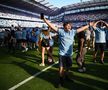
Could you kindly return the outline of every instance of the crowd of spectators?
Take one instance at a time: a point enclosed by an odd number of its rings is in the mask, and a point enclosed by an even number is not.
[[[7,28],[0,28],[0,46],[3,47],[8,47],[8,49],[9,49],[13,48],[12,49],[16,48],[14,49],[19,49],[23,51],[27,50],[26,51],[29,49],[27,48],[28,46],[30,49],[35,48],[36,44],[35,39],[34,41],[31,39],[36,38],[37,39],[39,34],[41,30],[41,29],[37,27],[33,28],[25,28],[18,26],[19,27],[14,27],[12,24],[11,27]],[[25,43],[26,41],[26,45],[24,46],[23,47],[23,43]],[[10,51],[12,50],[8,50]]]
[[[15,11],[3,9],[4,10],[0,10],[0,27],[10,27],[12,23],[15,27],[16,26],[20,25],[22,27],[35,27],[36,25],[37,24],[42,23],[42,20],[39,19],[39,15],[38,14],[34,15],[29,14],[25,14],[22,12]]]
[[[12,23],[15,27],[16,26],[21,25],[21,27],[35,27],[38,22],[25,21],[15,20],[2,19],[0,19],[0,27],[10,27]]]
[[[107,19],[108,15],[108,13],[91,13],[87,14],[82,14],[68,15],[64,16],[64,21],[91,21],[103,19]]]

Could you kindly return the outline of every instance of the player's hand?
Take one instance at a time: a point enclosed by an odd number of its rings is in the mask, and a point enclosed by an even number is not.
[[[94,25],[94,22],[90,22],[89,25],[92,26]]]

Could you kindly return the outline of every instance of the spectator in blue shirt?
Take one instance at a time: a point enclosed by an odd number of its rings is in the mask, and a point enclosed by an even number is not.
[[[94,56],[94,62],[96,62],[97,51],[100,50],[101,53],[100,58],[100,60],[101,58],[100,63],[104,64],[104,51],[106,43],[106,31],[105,27],[108,27],[108,24],[105,22],[101,20],[99,21],[97,21],[93,26],[93,27],[95,30],[94,29],[95,33],[95,50],[93,58]]]
[[[27,35],[26,28],[23,28],[22,31],[22,43],[21,44],[24,49],[23,51],[22,49],[22,52],[26,52],[28,50],[27,45],[27,36],[26,38]]]

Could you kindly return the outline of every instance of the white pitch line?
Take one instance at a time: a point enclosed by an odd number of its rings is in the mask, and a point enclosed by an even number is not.
[[[39,72],[28,78],[19,83],[12,87],[7,90],[14,90],[24,84],[37,76],[43,72],[47,70],[53,66],[58,63],[58,61],[56,62],[55,63],[51,65]]]
[[[58,61],[56,62],[55,63],[51,65],[39,72],[26,79],[19,83],[8,89],[9,90],[14,90],[24,84],[37,76],[43,72],[47,70],[58,63]],[[73,54],[74,54],[74,53],[73,52]]]

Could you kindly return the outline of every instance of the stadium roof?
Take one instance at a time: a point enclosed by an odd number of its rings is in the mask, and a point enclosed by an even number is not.
[[[67,10],[76,9],[77,8],[81,8],[93,6],[98,5],[108,5],[108,0],[93,0],[80,3],[67,5],[60,8],[58,8],[50,4],[51,3],[46,0],[0,0],[0,5],[4,5],[13,7],[28,11],[35,13],[44,13],[46,15],[52,15],[50,16],[55,15],[56,15],[61,13]]]
[[[54,10],[55,12],[55,7],[51,8],[50,7],[52,6],[47,6],[45,5],[49,3],[48,2],[46,3],[47,2],[43,3],[42,2],[46,1],[44,0],[37,0],[39,1],[35,0],[0,0],[0,4],[1,4],[13,7],[26,10],[29,11],[37,13],[45,13],[47,15],[51,14]],[[53,8],[54,8],[54,9],[53,10]],[[58,8],[57,7],[57,9],[58,9]]]

